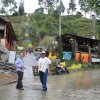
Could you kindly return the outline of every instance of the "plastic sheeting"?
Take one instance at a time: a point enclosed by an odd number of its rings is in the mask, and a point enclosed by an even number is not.
[[[63,59],[70,60],[71,60],[72,56],[72,52],[68,52],[67,51],[63,52]]]

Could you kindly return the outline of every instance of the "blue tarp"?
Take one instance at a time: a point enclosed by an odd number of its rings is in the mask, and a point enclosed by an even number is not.
[[[70,60],[71,60],[72,54],[72,52],[69,52],[65,51],[64,53],[63,51],[63,59]]]

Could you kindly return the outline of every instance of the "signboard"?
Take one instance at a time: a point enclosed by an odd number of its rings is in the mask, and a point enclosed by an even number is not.
[[[9,56],[8,63],[14,64],[16,55],[16,52],[14,51],[10,51]]]
[[[91,58],[92,62],[100,62],[100,58],[92,58],[92,60]]]

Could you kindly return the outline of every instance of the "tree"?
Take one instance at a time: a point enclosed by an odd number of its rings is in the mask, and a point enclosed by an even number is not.
[[[94,11],[100,18],[100,0],[87,0],[88,6],[90,9],[90,10]]]
[[[40,6],[45,9],[47,10],[48,14],[50,14],[50,10],[53,6],[53,1],[55,0],[38,0]]]
[[[2,15],[6,13],[5,8],[3,6],[0,10],[0,12]]]
[[[24,11],[24,2],[22,0],[19,5],[19,10],[18,11],[19,15],[24,15],[25,14]]]
[[[60,2],[60,0],[38,0],[40,6],[41,6],[48,11],[49,16],[53,11],[58,9],[59,4],[59,2],[62,8],[63,6],[62,10],[64,7],[63,2]]]
[[[17,8],[17,3],[15,1],[13,4],[14,6],[9,9],[10,13],[12,12],[13,14],[17,12],[16,10]]]
[[[69,5],[68,12],[71,12],[73,16],[73,12],[76,11],[76,7],[75,0],[70,0]]]
[[[11,15],[14,16],[18,16],[20,14],[16,11]]]
[[[58,10],[54,10],[53,14],[52,15],[55,19],[56,20],[60,19],[59,18],[59,14]]]
[[[84,11],[85,15],[86,18],[86,14],[89,10],[87,2],[87,0],[79,0],[80,10]]]
[[[11,13],[10,14],[16,11],[17,7],[17,2],[16,4],[15,0],[1,0],[1,4],[2,8],[1,6],[2,10],[1,8],[2,12],[4,10],[3,7],[5,7],[5,13],[9,13],[7,14]]]
[[[12,0],[1,0],[2,4],[6,7],[8,7],[10,5],[11,7],[11,3],[12,4],[16,1]]]
[[[44,9],[42,7],[37,9],[36,9],[34,13],[36,14],[37,13],[44,13]]]
[[[82,16],[83,16],[81,12],[77,12],[75,16],[77,18],[82,18]]]
[[[65,9],[63,2],[61,1],[59,6],[57,7],[58,13],[59,11],[63,13],[64,13]]]

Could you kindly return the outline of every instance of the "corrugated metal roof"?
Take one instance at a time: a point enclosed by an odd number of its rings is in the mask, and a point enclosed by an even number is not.
[[[76,35],[72,34],[64,34],[60,36],[63,38],[65,38],[69,36],[74,37],[78,39],[78,38],[85,39],[92,41],[100,41],[100,39],[94,39],[86,37]]]

